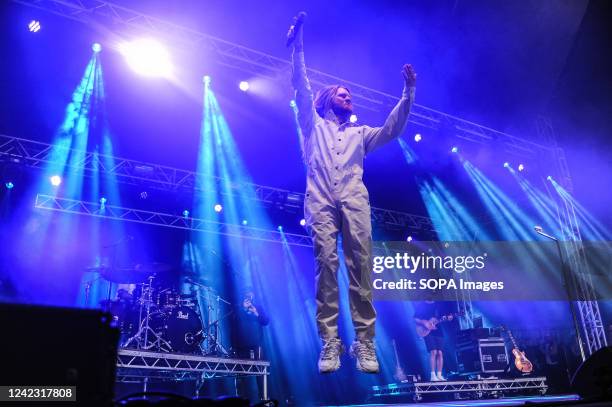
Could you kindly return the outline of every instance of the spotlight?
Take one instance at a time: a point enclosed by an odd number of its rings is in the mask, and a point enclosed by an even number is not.
[[[53,186],[58,186],[61,184],[62,180],[60,176],[58,175],[54,175],[50,177],[50,181]]]
[[[358,119],[356,115],[354,114],[352,114],[349,119],[350,122],[352,123],[356,123]]]
[[[408,241],[406,242],[411,242],[413,240],[412,236],[408,236],[406,240]]]
[[[245,92],[249,89],[250,86],[248,82],[246,81],[241,81],[239,84],[240,91],[241,90]]]
[[[280,224],[277,228],[279,232],[282,232],[283,230],[283,226],[281,225]]]
[[[296,101],[295,100],[291,100],[289,104],[290,106],[290,107],[294,108],[298,105],[296,105]]]
[[[452,153],[458,153],[459,149],[457,148],[459,147],[453,146],[451,150]]]
[[[242,220],[242,225],[244,226],[248,225],[248,221],[245,219]]]
[[[142,191],[140,194],[140,198],[143,199],[143,200],[148,198],[148,194],[147,191]]]
[[[215,204],[214,207],[214,211],[218,213],[220,213],[223,209],[222,205],[220,204]]]
[[[30,32],[35,33],[39,31],[41,27],[40,22],[36,20],[32,20],[29,24],[28,27]]]
[[[553,180],[552,176],[548,175],[546,179],[549,181],[553,181]]]
[[[420,142],[422,139],[422,137],[420,133],[416,133],[414,137],[415,142]]]
[[[503,167],[505,168],[509,168],[510,166],[511,165],[507,162],[504,162]]]
[[[100,52],[102,48],[100,44],[98,43],[94,43],[92,46],[92,48],[93,52],[98,53]]]
[[[306,224],[306,220],[305,219],[301,219],[300,221],[300,225],[303,226],[307,225]]]
[[[9,181],[5,183],[5,187],[10,190],[14,188],[14,184],[10,181]]]
[[[522,164],[519,164],[518,169],[518,171],[523,171],[525,168],[526,167]]]
[[[184,210],[182,213],[182,214],[184,218],[188,218],[190,214],[191,213],[187,210]]]
[[[204,75],[203,78],[203,82],[206,86],[210,85],[211,81],[211,77],[208,75]]]
[[[135,71],[140,74],[151,77],[168,77],[171,75],[173,68],[170,60],[170,56],[166,49],[159,43],[151,39],[142,39],[120,45],[119,49],[125,58],[129,66]]]
[[[99,201],[101,205],[105,205],[107,201],[108,200],[104,197],[101,197]]]

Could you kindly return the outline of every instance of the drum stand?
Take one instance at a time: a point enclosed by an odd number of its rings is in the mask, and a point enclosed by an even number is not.
[[[149,283],[142,283],[142,291],[141,296],[138,301],[140,302],[139,319],[139,330],[131,337],[127,341],[123,346],[127,347],[134,341],[136,341],[138,349],[143,349],[148,350],[153,348],[164,351],[170,352],[172,348],[169,342],[162,338],[160,334],[150,327],[151,307],[153,302],[152,297],[153,288],[152,286],[154,275],[148,277]],[[151,335],[154,340],[149,340],[149,335]],[[143,310],[145,315],[143,316]]]

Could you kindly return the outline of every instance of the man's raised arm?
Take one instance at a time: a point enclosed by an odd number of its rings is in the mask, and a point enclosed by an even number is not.
[[[295,99],[298,110],[298,121],[304,137],[308,137],[312,131],[313,123],[315,119],[315,115],[313,103],[313,93],[306,72],[303,47],[303,27],[300,26],[294,34],[292,60],[292,83],[295,90]]]
[[[408,120],[411,107],[414,102],[415,94],[416,74],[410,64],[403,66],[402,73],[405,82],[402,96],[387,118],[383,126],[375,128],[366,127],[364,134],[365,150],[366,154],[385,144],[395,138],[400,136]]]

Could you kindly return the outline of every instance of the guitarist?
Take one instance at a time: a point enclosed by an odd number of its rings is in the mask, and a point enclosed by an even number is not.
[[[418,327],[423,327],[430,332],[423,337],[429,355],[430,369],[431,373],[430,377],[430,381],[434,382],[447,380],[442,376],[443,360],[443,353],[444,337],[442,332],[437,325],[442,319],[441,315],[443,314],[438,303],[431,301],[424,301],[415,307],[414,319]],[[445,320],[452,320],[453,316],[449,315]]]

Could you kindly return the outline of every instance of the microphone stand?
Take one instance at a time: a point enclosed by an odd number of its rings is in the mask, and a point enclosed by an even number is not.
[[[563,257],[560,243],[557,238],[544,232],[542,226],[535,226],[534,228],[535,232],[542,236],[554,241],[556,244],[558,254],[561,264],[562,275],[568,303],[578,346],[579,346],[580,354],[582,362],[586,360],[583,343],[580,333],[580,330],[574,304],[573,303],[570,289],[569,268]]]

